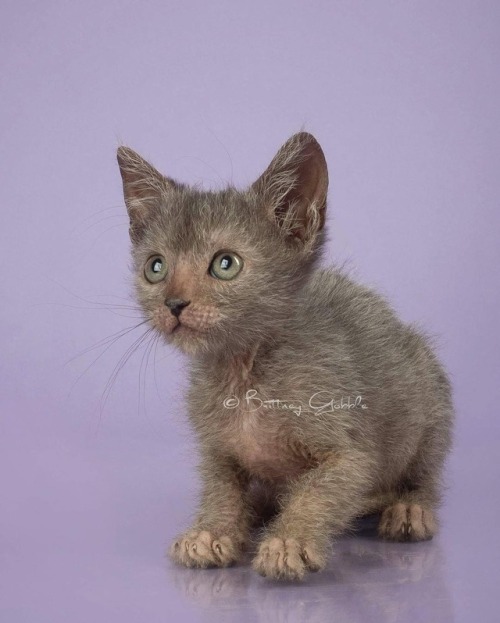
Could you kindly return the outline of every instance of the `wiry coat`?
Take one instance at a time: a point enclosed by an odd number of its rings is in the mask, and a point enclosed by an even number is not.
[[[301,579],[307,571],[324,567],[330,538],[346,530],[355,518],[367,512],[381,511],[380,536],[397,540],[430,538],[436,530],[435,512],[440,500],[442,467],[450,446],[453,411],[449,383],[425,336],[401,322],[381,297],[335,270],[317,268],[323,246],[328,174],[322,150],[311,134],[301,133],[291,138],[276,155],[268,169],[250,189],[240,192],[230,187],[218,193],[194,190],[163,176],[128,147],[119,148],[118,156],[131,223],[137,295],[151,324],[170,342],[192,356],[191,381],[188,398],[189,416],[200,445],[202,490],[196,525],[172,544],[172,558],[188,566],[228,565],[240,557],[253,527],[269,515],[252,565],[265,577]],[[227,281],[215,277],[209,268],[219,252],[236,253],[243,263],[239,275]],[[144,277],[144,265],[158,255],[168,268],[165,278],[153,284]],[[182,311],[173,311],[171,301],[182,303]]]

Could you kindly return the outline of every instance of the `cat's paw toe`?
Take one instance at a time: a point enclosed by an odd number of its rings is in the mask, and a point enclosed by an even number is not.
[[[225,535],[216,535],[206,530],[199,531],[192,530],[174,540],[169,551],[171,558],[176,562],[188,567],[198,567],[202,568],[213,567],[225,567],[231,565],[240,557],[241,547],[232,537]]]
[[[418,541],[430,539],[436,532],[436,523],[432,510],[419,504],[398,502],[386,508],[382,514],[378,527],[378,534],[383,538],[396,541]]]
[[[263,576],[271,579],[290,580],[302,580],[308,571],[318,571],[325,566],[325,557],[313,543],[302,543],[294,538],[268,537],[261,543],[252,564],[253,569]]]

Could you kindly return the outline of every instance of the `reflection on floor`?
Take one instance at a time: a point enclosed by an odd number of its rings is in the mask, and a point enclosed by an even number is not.
[[[179,568],[169,564],[168,572],[180,595],[197,607],[206,621],[238,621],[323,623],[331,620],[341,623],[414,621],[418,620],[446,622],[454,620],[451,600],[445,579],[443,553],[438,537],[431,541],[420,543],[390,543],[379,540],[375,535],[374,518],[363,520],[354,535],[343,538],[335,544],[328,569],[319,574],[312,574],[301,584],[271,582],[257,575],[250,569],[248,562],[232,568],[199,570]]]

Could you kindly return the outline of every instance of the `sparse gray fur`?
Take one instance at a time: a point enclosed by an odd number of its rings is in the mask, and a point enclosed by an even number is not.
[[[171,343],[192,357],[187,411],[199,444],[202,491],[195,525],[173,542],[170,552],[175,561],[191,567],[226,566],[240,559],[255,526],[261,529],[252,567],[265,577],[296,580],[325,566],[330,539],[348,530],[357,516],[380,511],[379,536],[394,540],[419,540],[431,538],[437,529],[436,512],[441,499],[443,463],[450,447],[453,415],[450,384],[426,337],[414,328],[401,322],[384,299],[335,269],[318,267],[325,238],[324,229],[328,175],[323,152],[312,135],[302,132],[293,136],[279,151],[266,171],[249,189],[241,192],[231,187],[215,193],[196,190],[165,177],[129,148],[119,147],[118,157],[129,215],[137,297],[151,325]],[[208,268],[219,251],[238,254],[244,266],[234,279],[226,281],[213,277]],[[162,256],[167,271],[164,280],[151,284],[145,277],[144,268],[151,256]],[[347,400],[361,400],[354,409],[346,407]]]

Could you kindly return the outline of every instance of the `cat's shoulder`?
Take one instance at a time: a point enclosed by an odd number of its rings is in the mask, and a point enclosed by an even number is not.
[[[309,299],[323,300],[328,303],[334,301],[337,305],[342,301],[348,302],[353,300],[360,301],[364,300],[387,305],[387,302],[383,296],[375,290],[354,280],[348,273],[340,269],[333,267],[328,267],[315,270],[310,279],[304,291],[305,297]]]
[[[386,298],[374,289],[359,283],[343,270],[332,267],[318,269],[314,272],[303,292],[303,309],[309,315],[339,321],[343,324],[372,326],[377,325],[400,324],[392,307]]]

